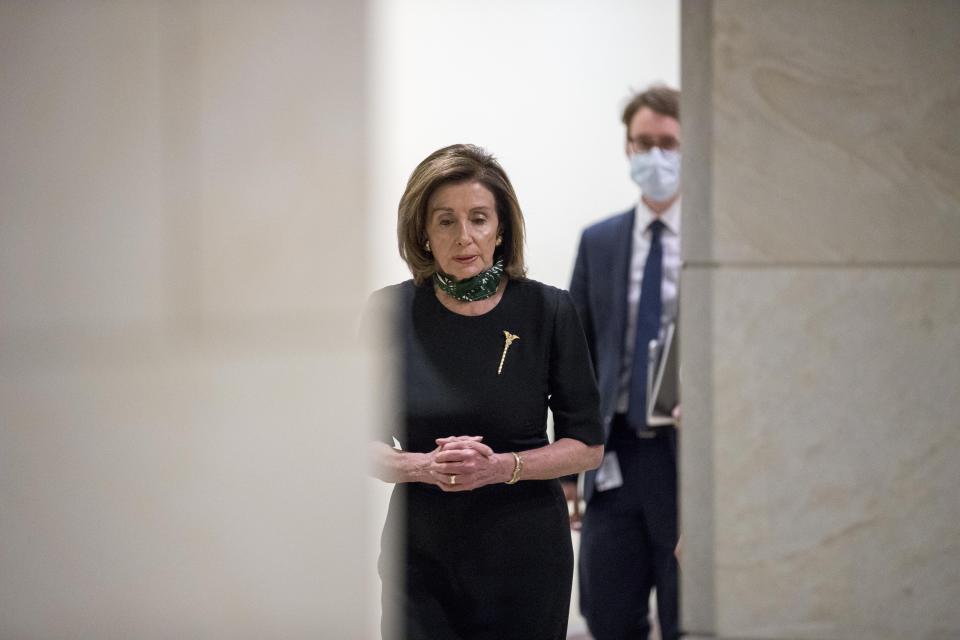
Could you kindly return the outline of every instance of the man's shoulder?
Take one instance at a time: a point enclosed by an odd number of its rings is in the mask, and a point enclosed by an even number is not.
[[[588,226],[583,232],[584,240],[589,241],[610,240],[618,238],[626,231],[629,232],[636,209],[632,207],[629,209],[609,216]]]

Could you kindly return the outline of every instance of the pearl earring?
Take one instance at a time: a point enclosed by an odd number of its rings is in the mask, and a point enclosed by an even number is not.
[[[498,236],[496,240],[496,246],[500,246],[502,243],[503,238],[502,236]]]
[[[425,246],[425,251],[428,253],[432,252],[431,251],[430,244],[429,240],[427,240],[424,246]]]

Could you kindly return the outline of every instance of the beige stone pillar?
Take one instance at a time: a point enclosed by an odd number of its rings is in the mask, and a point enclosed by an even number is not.
[[[373,625],[365,528],[363,441],[376,398],[367,383],[367,360],[353,342],[357,315],[366,295],[365,154],[365,10],[363,1],[37,2],[0,2],[0,638],[368,638]]]
[[[948,1],[685,0],[682,11],[684,174],[683,372],[685,421],[682,439],[682,517],[686,540],[682,569],[683,624],[688,631],[725,638],[883,639],[960,637],[960,259],[960,4]]]

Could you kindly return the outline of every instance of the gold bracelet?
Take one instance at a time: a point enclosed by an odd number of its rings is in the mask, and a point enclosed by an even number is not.
[[[513,484],[517,483],[520,478],[520,475],[523,468],[523,459],[521,455],[513,451],[512,453],[515,459],[515,467],[511,479],[505,483],[508,484]]]

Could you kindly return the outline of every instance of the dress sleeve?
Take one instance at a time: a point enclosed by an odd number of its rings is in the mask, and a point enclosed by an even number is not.
[[[600,417],[598,390],[590,355],[579,318],[569,293],[559,291],[550,351],[549,376],[549,405],[554,416],[555,438],[572,438],[590,445],[603,444],[603,435]]]

